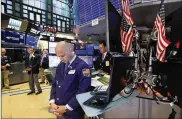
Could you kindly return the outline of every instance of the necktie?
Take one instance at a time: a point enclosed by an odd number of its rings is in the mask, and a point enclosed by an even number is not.
[[[66,63],[65,68],[65,72],[67,70],[70,63],[68,63],[70,62]]]
[[[44,55],[43,55],[41,60],[41,64],[43,61]]]
[[[32,55],[30,53],[29,60],[29,67],[33,66],[32,65],[32,60],[31,62]]]

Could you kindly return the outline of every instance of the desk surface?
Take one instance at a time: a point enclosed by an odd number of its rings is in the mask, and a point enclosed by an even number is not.
[[[111,102],[110,102],[106,108],[102,110],[101,109],[93,108],[82,104],[84,103],[84,102],[93,96],[93,95],[90,94],[90,92],[85,93],[77,95],[76,97],[79,103],[84,111],[88,117],[93,117],[101,114],[115,107],[119,106],[124,103],[128,103],[129,102],[139,94],[140,93],[136,90],[127,98],[125,98],[119,95],[119,94],[115,96]]]

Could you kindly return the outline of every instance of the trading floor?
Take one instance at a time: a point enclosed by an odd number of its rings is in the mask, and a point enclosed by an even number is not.
[[[1,44],[1,50],[0,54],[1,58],[1,99],[2,99],[1,116],[3,118],[42,119],[40,118],[51,119],[125,119],[182,119],[182,0],[1,0]]]
[[[33,118],[56,118],[53,114],[49,113],[48,114],[49,102],[50,89],[51,87],[45,84],[41,84],[42,90],[43,88],[43,93],[39,95],[34,95],[36,94],[31,95],[27,95],[27,92],[29,92],[29,88],[28,83],[23,83],[25,84],[14,85],[16,86],[11,86],[11,89],[3,89],[2,92],[2,118],[28,118],[26,117]]]

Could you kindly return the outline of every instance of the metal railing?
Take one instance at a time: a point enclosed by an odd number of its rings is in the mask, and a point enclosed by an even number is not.
[[[131,5],[139,4],[143,3],[147,3],[151,2],[162,1],[160,0],[130,0]]]

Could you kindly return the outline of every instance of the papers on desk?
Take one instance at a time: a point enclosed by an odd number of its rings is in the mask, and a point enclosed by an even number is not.
[[[103,84],[99,81],[97,79],[101,78],[97,76],[93,78],[92,78],[91,82],[91,86],[96,87],[96,86],[105,85]]]
[[[95,87],[98,86],[104,85],[108,85],[110,83],[107,84],[103,83],[97,79],[103,78],[98,76],[97,76],[93,78],[92,78],[91,82],[91,86]],[[106,82],[109,82],[110,76],[108,75],[104,75],[103,79],[104,77],[106,79],[107,77],[108,81]]]

